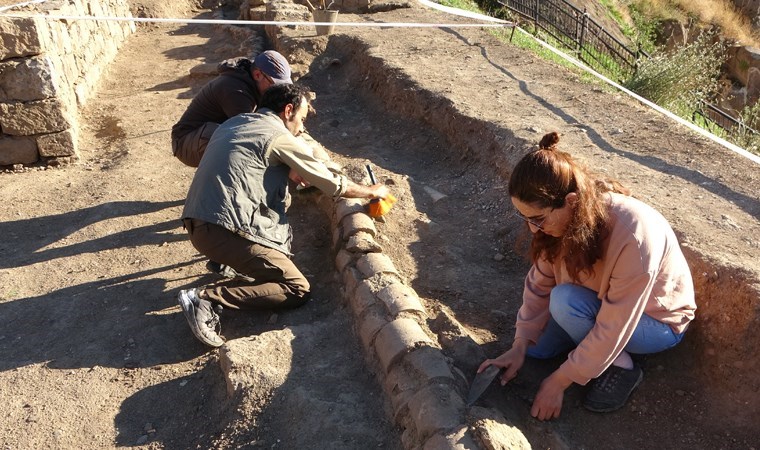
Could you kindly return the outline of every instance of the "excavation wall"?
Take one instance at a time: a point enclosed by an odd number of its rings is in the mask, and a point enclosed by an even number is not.
[[[31,9],[11,10],[5,13],[29,14],[29,17],[0,17],[0,144],[0,165],[32,164],[40,160],[77,157],[77,112],[91,94],[102,73],[114,57],[125,38],[136,30],[133,22],[81,20],[45,20],[34,15],[83,16],[81,15],[131,17],[127,2],[123,0],[74,0],[67,2],[56,1],[42,4]]]

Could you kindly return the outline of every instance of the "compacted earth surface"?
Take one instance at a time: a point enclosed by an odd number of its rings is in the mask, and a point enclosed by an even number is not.
[[[316,115],[308,120],[307,129],[356,182],[367,182],[363,166],[369,162],[399,200],[378,228],[378,241],[424,304],[443,351],[468,380],[482,358],[495,356],[509,347],[527,263],[519,250],[528,237],[524,224],[514,218],[506,187],[510,167],[548,131],[559,130],[565,147],[605,176],[616,177],[669,218],[684,244],[701,297],[698,319],[679,348],[641,360],[646,377],[623,410],[602,416],[582,409],[584,386],[570,387],[560,419],[542,423],[529,417],[530,404],[539,384],[561,361],[528,361],[517,379],[504,388],[492,384],[479,403],[500,410],[536,448],[687,448],[757,449],[760,445],[760,391],[757,300],[760,246],[758,165],[687,130],[606,87],[585,81],[576,73],[543,60],[480,29],[341,28],[333,35],[316,38],[310,27],[290,28],[276,46],[292,60],[297,77],[316,92]],[[315,205],[316,192],[295,193],[290,215],[295,235],[294,258],[312,283],[314,301],[293,311],[222,312],[222,334],[229,343],[252,341],[260,351],[248,355],[258,377],[243,397],[225,382],[219,350],[210,350],[194,339],[176,302],[177,291],[216,280],[189,242],[178,218],[194,171],[171,157],[169,131],[218,60],[247,54],[229,28],[203,24],[141,25],[125,44],[80,115],[80,158],[75,164],[4,171],[0,176],[0,318],[0,445],[4,448],[402,448],[401,430],[394,421],[378,379],[361,348],[334,269],[330,218]],[[448,22],[457,20],[417,6],[363,16],[345,14],[347,21]],[[144,15],[208,18],[208,10],[140,4]],[[462,331],[472,345],[461,345]]]

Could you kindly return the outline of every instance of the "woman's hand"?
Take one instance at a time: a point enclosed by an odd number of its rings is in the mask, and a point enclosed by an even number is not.
[[[487,359],[478,368],[477,373],[481,372],[492,365],[505,369],[502,374],[500,380],[502,386],[505,385],[515,377],[517,373],[524,363],[528,341],[517,338],[513,344],[512,348],[495,359]]]
[[[572,383],[572,380],[561,374],[556,371],[542,381],[542,382],[534,400],[531,410],[531,415],[541,421],[559,418],[563,402],[564,392]]]

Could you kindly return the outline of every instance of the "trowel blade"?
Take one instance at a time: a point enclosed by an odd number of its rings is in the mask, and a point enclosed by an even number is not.
[[[471,406],[485,391],[502,369],[494,365],[491,365],[476,375],[471,385],[467,398],[467,406]]]

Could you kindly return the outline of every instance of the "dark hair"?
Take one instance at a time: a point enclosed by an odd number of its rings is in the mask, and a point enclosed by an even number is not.
[[[586,167],[575,161],[569,153],[559,150],[559,134],[554,131],[543,136],[539,144],[539,149],[530,152],[519,161],[512,172],[509,183],[509,192],[510,196],[540,208],[562,208],[565,204],[565,197],[572,192],[576,193],[578,198],[568,229],[561,238],[556,238],[539,231],[534,234],[530,246],[530,257],[533,262],[542,256],[552,263],[559,256],[564,259],[568,272],[574,280],[578,280],[579,273],[585,270],[591,272],[593,264],[601,257],[603,240],[607,235],[608,207],[604,193],[612,191],[627,195],[631,193],[618,182],[613,180],[595,180]]]
[[[267,108],[278,114],[285,110],[285,106],[289,104],[296,110],[300,107],[304,98],[309,104],[311,97],[311,93],[309,89],[304,86],[295,84],[277,84],[270,87],[265,91],[259,104],[259,108]]]

